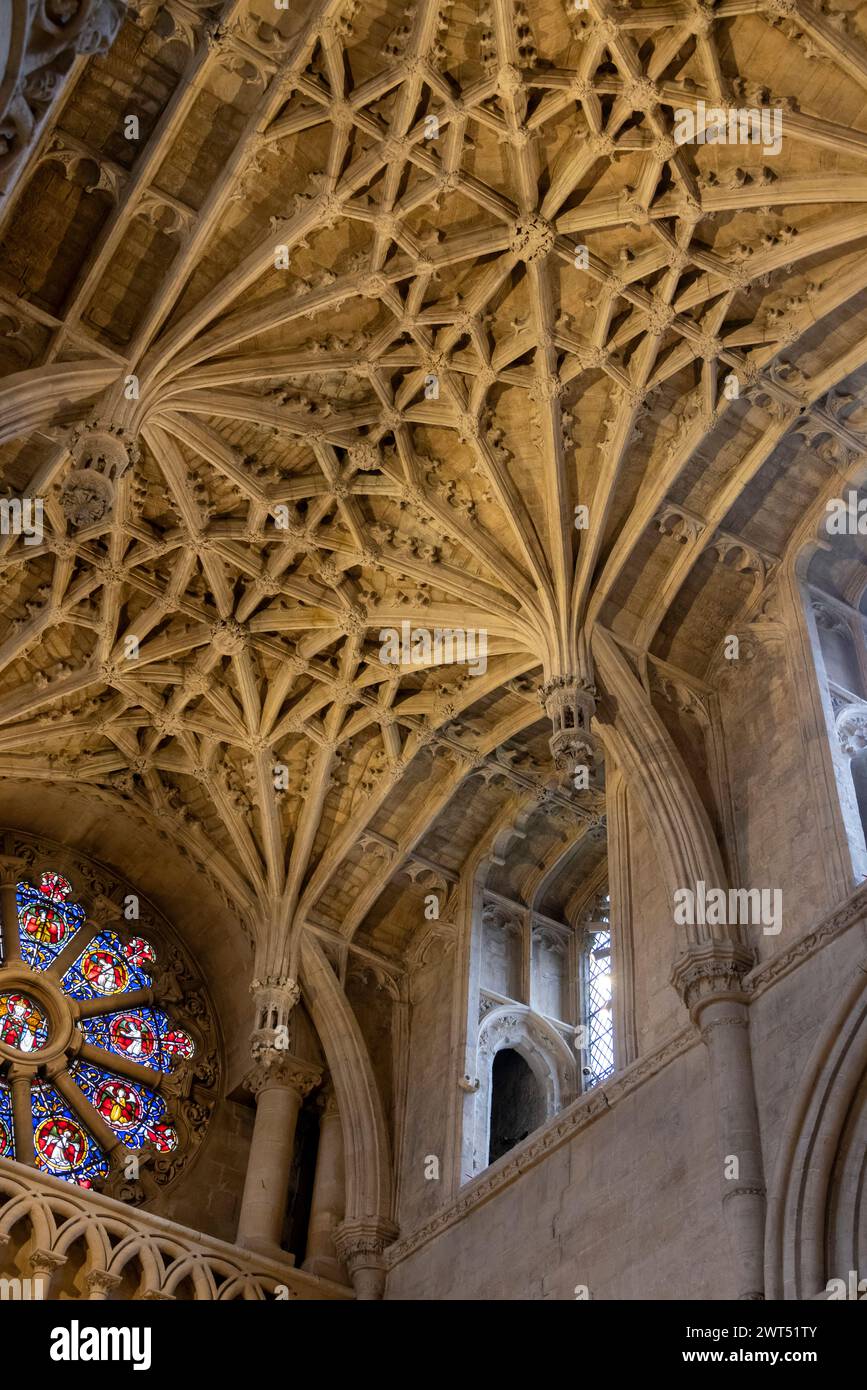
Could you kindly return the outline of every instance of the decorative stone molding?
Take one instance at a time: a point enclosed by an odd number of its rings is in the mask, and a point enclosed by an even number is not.
[[[510,251],[527,263],[545,258],[553,249],[556,239],[556,232],[552,225],[536,214],[526,214],[513,224],[511,231]]]
[[[821,598],[814,597],[811,602],[812,610],[818,627],[830,633],[838,633],[842,635],[849,635],[851,631],[849,624],[844,614],[832,604],[825,602]]]
[[[427,923],[417,931],[407,952],[406,960],[407,972],[411,974],[432,965],[438,965],[454,951],[458,929],[453,922],[441,918]]]
[[[379,1216],[344,1221],[334,1229],[334,1242],[340,1262],[346,1265],[359,1300],[369,1300],[383,1297],[387,1270],[385,1251],[398,1234],[398,1227],[392,1222]]]
[[[393,1223],[380,1218],[369,1218],[343,1222],[337,1229],[336,1242],[340,1258],[348,1264],[351,1273],[354,1264],[380,1258],[385,1250],[393,1241],[398,1228]]]
[[[302,996],[298,982],[290,977],[266,977],[264,982],[254,978],[250,986],[254,999],[254,1025],[251,1041],[251,1051],[255,1062],[281,1049],[286,1050],[291,1044],[290,1022],[292,1013]]]
[[[245,1076],[244,1085],[257,1099],[263,1091],[277,1087],[294,1090],[303,1099],[321,1082],[322,1069],[291,1055],[272,1050],[261,1054],[256,1064]]]
[[[850,1269],[864,1273],[867,1250],[864,1222],[857,1218],[858,1201],[851,1195],[864,1191],[867,1147],[867,1107],[864,1080],[867,1073],[867,960],[861,958],[839,1002],[822,1029],[793,1097],[778,1149],[778,1158],[770,1190],[765,1252],[768,1297],[791,1300],[817,1297],[833,1278],[847,1281]]]
[[[60,164],[63,168],[67,179],[74,182],[87,177],[88,165],[96,169],[95,181],[84,185],[87,194],[103,191],[110,195],[113,202],[117,202],[122,188],[128,180],[129,174],[123,167],[100,152],[89,148],[85,143],[62,131],[55,130],[42,153],[38,157],[37,164],[50,163]]]
[[[717,561],[743,575],[752,576],[753,586],[748,603],[752,604],[762,592],[779,565],[778,558],[745,541],[740,537],[719,530],[708,545],[706,553],[716,557]]]
[[[101,1195],[75,1187],[6,1159],[0,1159],[0,1255],[5,1271],[15,1269],[15,1260],[31,1240],[40,1242],[34,1256],[45,1276],[61,1281],[71,1250],[87,1252],[83,1273],[62,1287],[66,1298],[101,1298],[124,1283],[131,1299],[171,1299],[191,1296],[195,1300],[269,1299],[278,1296],[291,1299],[330,1300],[352,1297],[347,1289],[295,1269],[289,1260],[270,1258],[211,1237]]]
[[[504,932],[509,935],[520,934],[521,929],[520,917],[516,909],[511,911],[503,905],[492,901],[486,901],[483,906],[481,916],[483,926],[499,932]]]
[[[549,744],[554,763],[559,770],[571,773],[580,765],[586,765],[593,770],[598,754],[597,743],[591,731],[591,721],[596,709],[596,688],[585,676],[570,674],[552,678],[540,688],[539,699],[552,722],[553,732]]]
[[[474,1091],[472,1127],[473,1139],[473,1167],[476,1172],[487,1167],[490,1142],[491,1093],[494,1057],[501,1049],[509,1048],[519,1053],[531,1068],[544,1098],[546,1121],[571,1102],[578,1088],[577,1061],[558,1031],[524,1005],[505,1004],[488,1011],[481,1018],[477,1042],[476,1071],[479,1086]]]
[[[743,979],[744,992],[751,998],[758,997],[779,980],[813,957],[831,943],[837,940],[852,928],[867,922],[867,883],[854,891],[848,899],[824,919],[813,931],[806,934],[786,949],[775,953],[772,957],[758,965]]]
[[[80,529],[99,523],[111,513],[114,503],[116,485],[139,456],[139,447],[135,441],[127,437],[121,427],[94,422],[88,425],[75,427],[69,438],[69,448],[74,467],[66,476],[60,495],[60,504],[71,526]]]
[[[705,520],[684,506],[666,502],[656,516],[656,526],[661,535],[670,536],[680,544],[685,546],[695,543],[708,527]]]
[[[710,716],[705,696],[698,692],[684,680],[669,676],[655,664],[651,662],[648,668],[651,690],[662,696],[664,700],[681,714],[688,714],[693,716],[706,726],[710,725]]]
[[[867,748],[867,701],[844,705],[840,710],[835,719],[836,732],[843,751],[850,759]]]

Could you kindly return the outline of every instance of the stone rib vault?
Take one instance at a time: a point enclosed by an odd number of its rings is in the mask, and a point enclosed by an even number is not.
[[[110,53],[76,57],[57,103],[8,138],[0,279],[2,473],[10,496],[45,498],[44,538],[1,537],[0,777],[65,785],[154,826],[204,870],[248,927],[259,981],[296,976],[302,927],[336,959],[351,947],[387,965],[411,948],[424,892],[450,893],[465,857],[484,836],[521,847],[524,884],[545,885],[570,858],[592,870],[605,852],[602,777],[582,791],[548,748],[559,691],[584,697],[607,768],[637,766],[652,787],[654,740],[671,740],[658,709],[703,710],[724,668],[724,640],[778,620],[778,562],[794,538],[815,535],[827,499],[863,472],[867,200],[867,36],[863,14],[791,0],[656,4],[466,3],[330,0],[279,11],[259,0],[142,2],[128,11]],[[391,666],[381,658],[380,630],[403,624],[486,631],[488,668]],[[778,112],[782,146],[675,143],[675,115],[703,104]],[[721,865],[702,794],[680,763],[679,795],[661,811],[684,883],[691,865]],[[92,9],[118,27],[121,4]]]

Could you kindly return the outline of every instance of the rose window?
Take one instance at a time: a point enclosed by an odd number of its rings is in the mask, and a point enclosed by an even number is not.
[[[178,1147],[179,1137],[161,1092],[179,1063],[195,1056],[194,1040],[160,1004],[153,980],[158,953],[145,937],[89,924],[84,907],[74,901],[70,883],[56,872],[44,872],[36,882],[19,882],[16,892],[17,934],[4,923],[0,972],[0,1156],[34,1164],[46,1173],[88,1187],[105,1179],[134,1150],[167,1155]]]

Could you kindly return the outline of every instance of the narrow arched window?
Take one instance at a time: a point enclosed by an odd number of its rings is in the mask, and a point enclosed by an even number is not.
[[[585,924],[580,958],[581,1034],[584,1044],[582,1067],[582,1089],[586,1091],[601,1083],[614,1071],[615,1061],[612,962],[609,895],[605,893],[598,901],[592,918]]]
[[[867,639],[867,586],[861,554],[862,536],[829,523],[826,542],[812,553],[804,573],[804,610],[828,737],[828,744],[837,784],[839,805],[855,878],[863,878],[867,872]]]

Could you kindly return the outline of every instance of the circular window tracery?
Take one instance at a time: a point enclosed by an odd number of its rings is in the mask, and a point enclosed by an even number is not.
[[[159,952],[145,935],[130,935],[92,924],[66,877],[50,869],[16,885],[17,933],[3,922],[0,973],[0,1157],[29,1160],[46,1173],[89,1188],[108,1179],[116,1152],[150,1149],[156,1157],[157,1181],[176,1175],[180,1136],[161,1089],[181,1064],[197,1058],[197,1044],[160,1000],[156,970]],[[185,1085],[169,1082],[170,1094],[190,1095],[190,1080]],[[202,1118],[200,1102],[180,1102]],[[178,953],[174,950],[173,969],[178,970]],[[212,1071],[211,1057],[202,1061]]]

